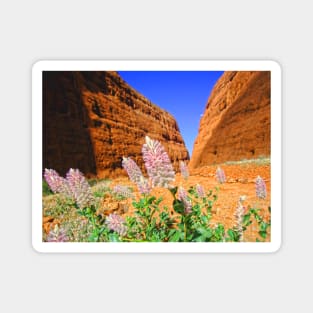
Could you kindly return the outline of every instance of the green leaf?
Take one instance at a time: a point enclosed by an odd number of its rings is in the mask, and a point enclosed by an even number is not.
[[[255,215],[255,218],[258,223],[259,223],[263,220],[262,219],[259,215]]]
[[[196,229],[197,233],[200,233],[200,235],[195,237],[193,240],[189,240],[191,241],[202,242],[206,242],[210,241],[210,240],[213,235],[212,229],[208,228],[207,229],[202,227],[203,228],[198,228]],[[192,235],[190,239],[192,239],[193,236]]]
[[[134,201],[135,202],[132,202],[133,207],[137,209],[139,208],[139,203]]]
[[[259,235],[264,239],[266,239],[267,235],[267,232],[265,231],[259,231]]]
[[[265,222],[263,220],[260,224],[260,229],[261,231],[265,231],[265,233],[269,225]]]
[[[205,238],[201,235],[197,237],[192,241],[199,242],[205,242]]]
[[[173,205],[174,211],[180,214],[183,214],[185,210],[183,203],[179,200],[175,199],[173,202]]]
[[[175,199],[176,192],[177,194],[178,187],[173,187],[175,188],[169,188],[169,189]]]
[[[77,210],[77,214],[81,216],[84,216],[85,215],[83,211],[81,210]]]
[[[191,187],[188,189],[188,193],[191,195],[197,196],[197,194],[193,187]]]
[[[88,241],[93,242],[97,242],[99,239],[99,234],[98,230],[95,229],[92,233],[88,238]]]
[[[178,230],[171,230],[170,233],[172,233],[169,237],[169,241],[172,242],[178,242],[180,239],[182,235],[182,233]]]
[[[156,199],[156,197],[154,196],[150,197],[147,199],[147,204],[151,205]]]
[[[209,220],[209,217],[205,215],[202,215],[201,217],[201,221],[206,224]]]
[[[203,227],[199,227],[198,229],[197,227],[197,232],[198,232],[202,235],[206,234],[207,229]]]
[[[221,234],[224,234],[225,232],[224,226],[222,224],[218,224],[218,225],[216,229],[217,232]]]
[[[204,235],[206,239],[210,239],[211,238],[213,234],[212,230],[208,228]]]
[[[251,215],[250,213],[246,213],[248,214],[244,215],[243,220],[243,225],[247,225],[248,221],[249,222]]]
[[[208,202],[208,208],[210,208],[211,209],[213,205],[213,201],[212,200],[208,200],[207,204]]]
[[[161,197],[157,199],[155,203],[157,205],[158,205],[163,201],[163,197]]]
[[[119,235],[116,233],[110,233],[108,237],[109,237],[109,241],[112,242],[120,242]]]
[[[199,204],[198,203],[193,206],[193,211],[197,213],[200,213],[200,209],[201,209]]]
[[[212,241],[218,241],[218,242],[223,240],[225,232],[224,226],[221,224],[220,224],[214,229],[213,230],[214,240]]]
[[[227,233],[231,241],[235,241],[236,235],[235,233],[232,229],[228,229]]]

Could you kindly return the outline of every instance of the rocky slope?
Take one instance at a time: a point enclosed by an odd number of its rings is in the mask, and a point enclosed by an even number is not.
[[[79,169],[88,176],[96,175],[100,177],[116,176],[125,173],[121,166],[122,156],[130,156],[142,166],[141,148],[146,135],[163,143],[177,171],[179,160],[188,160],[189,156],[175,119],[167,112],[152,104],[149,100],[129,86],[116,72],[44,72],[43,77],[43,168],[55,168],[60,174],[64,175],[70,167]]]
[[[225,72],[218,81],[213,89],[206,106],[205,111],[201,120],[198,135],[194,144],[193,153],[190,162],[190,168],[197,168],[205,165],[222,163],[228,161],[256,158],[270,155],[270,72]]]

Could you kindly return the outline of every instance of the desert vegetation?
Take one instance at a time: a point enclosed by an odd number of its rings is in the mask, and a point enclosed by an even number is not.
[[[123,179],[114,181],[106,179],[100,180],[94,179],[88,181],[79,169],[69,169],[65,177],[61,177],[54,169],[45,169],[43,184],[43,241],[48,242],[225,242],[270,241],[270,234],[271,222],[266,183],[259,174],[254,178],[255,200],[252,205],[247,203],[247,197],[243,189],[242,194],[238,196],[235,202],[231,203],[232,208],[229,220],[218,219],[218,210],[217,205],[220,195],[224,192],[223,187],[228,181],[222,165],[218,166],[215,173],[215,185],[208,189],[198,181],[190,183],[191,177],[187,164],[181,160],[179,165],[180,173],[175,173],[169,157],[161,143],[146,136],[145,143],[142,147],[142,154],[147,175],[146,178],[138,165],[130,157],[123,157],[122,165],[130,180]]]

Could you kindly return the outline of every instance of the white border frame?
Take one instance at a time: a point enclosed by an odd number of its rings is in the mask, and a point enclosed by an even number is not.
[[[178,60],[152,60],[87,61],[37,61],[32,68],[32,246],[38,252],[105,252],[122,253],[126,252],[149,253],[176,253],[247,252],[276,252],[280,248],[282,235],[281,225],[282,221],[281,214],[282,209],[281,165],[282,138],[281,133],[281,67],[276,61],[208,61],[198,60],[194,61],[188,60],[184,61]],[[271,209],[271,242],[259,243],[249,242],[245,243],[101,243],[50,243],[42,242],[42,71],[56,71],[143,71],[147,70],[152,71],[249,71],[271,71]]]

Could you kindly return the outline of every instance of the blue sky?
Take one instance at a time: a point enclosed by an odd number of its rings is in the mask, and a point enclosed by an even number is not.
[[[118,72],[125,81],[136,90],[142,94],[153,103],[171,113],[175,118],[179,126],[182,135],[191,157],[194,142],[198,133],[200,119],[212,89],[216,82],[223,72],[203,71],[121,71]]]

